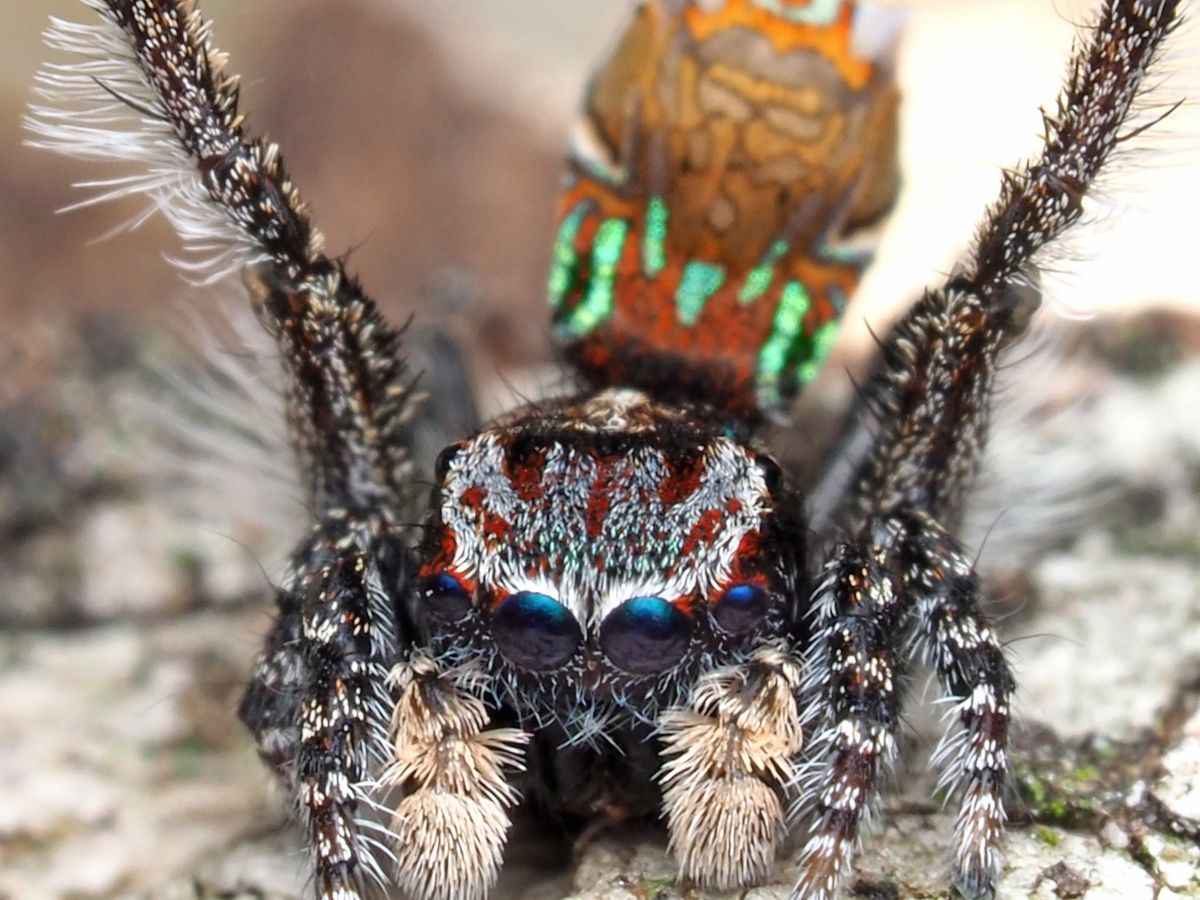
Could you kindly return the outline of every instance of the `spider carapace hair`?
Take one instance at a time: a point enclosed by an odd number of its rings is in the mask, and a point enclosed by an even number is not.
[[[949,731],[934,758],[959,809],[950,877],[968,897],[988,895],[1000,870],[1012,674],[980,607],[979,581],[956,535],[965,495],[981,459],[999,354],[1024,333],[1038,299],[1038,258],[1081,217],[1082,201],[1116,146],[1139,128],[1135,98],[1178,12],[1175,0],[1108,0],[1077,46],[1039,157],[1006,174],[969,250],[946,283],[925,293],[881,342],[878,362],[846,427],[847,478],[784,472],[762,447],[760,431],[818,371],[867,259],[861,237],[889,208],[896,190],[895,13],[837,0],[646,0],[591,83],[573,147],[553,250],[548,292],[563,352],[587,390],[521,408],[444,450],[422,529],[412,527],[415,398],[401,338],[336,258],[328,257],[273,144],[247,136],[236,89],[197,9],[185,0],[84,0],[101,18],[96,25],[53,24],[50,43],[85,59],[44,69],[30,126],[46,147],[129,165],[100,195],[144,194],[178,228],[202,274],[244,273],[255,311],[280,348],[289,425],[314,520],[277,588],[278,612],[240,711],[266,759],[294,792],[312,853],[317,894],[331,900],[396,888],[412,897],[481,898],[497,880],[515,803],[538,803],[568,822],[659,815],[685,881],[722,890],[771,880],[778,861],[796,863],[795,896],[831,898],[849,870],[854,846],[895,750],[912,656],[932,666],[952,707]],[[819,517],[805,501],[819,480],[826,500]]]

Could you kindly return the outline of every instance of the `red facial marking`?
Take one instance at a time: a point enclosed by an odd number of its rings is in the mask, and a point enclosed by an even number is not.
[[[484,511],[481,532],[485,542],[490,548],[495,548],[507,542],[512,534],[512,526],[507,520],[489,511]]]
[[[721,510],[713,509],[702,514],[691,530],[684,543],[682,553],[685,556],[691,555],[700,544],[710,544],[714,542],[720,530],[720,526],[725,516]]]
[[[502,586],[497,586],[485,592],[484,600],[487,607],[491,609],[495,609],[507,599],[512,593]]]
[[[699,598],[693,595],[689,595],[677,599],[671,602],[674,607],[690,618],[693,614],[697,605]]]
[[[612,493],[615,485],[611,459],[602,461],[590,490],[585,518],[587,533],[590,538],[597,539],[602,535],[604,523],[611,506]]]
[[[702,453],[694,453],[681,462],[672,464],[672,472],[659,486],[659,497],[664,505],[674,505],[684,501],[698,489],[705,467],[705,460]]]
[[[437,552],[420,569],[418,574],[422,577],[429,577],[444,572],[462,581],[450,568],[457,552],[457,542],[452,529],[443,526],[440,530],[440,542]]]
[[[751,531],[744,535],[739,544],[735,557],[738,561],[758,558],[761,552],[761,534],[757,531]]]
[[[733,585],[746,584],[770,590],[770,580],[763,570],[766,562],[763,558],[762,535],[757,531],[752,531],[743,536],[736,551],[728,577],[715,587],[707,599],[708,604],[715,603],[723,592]]]
[[[539,450],[517,464],[511,464],[508,458],[504,459],[503,470],[505,475],[520,500],[527,502],[538,498],[543,490],[545,455],[545,450]]]

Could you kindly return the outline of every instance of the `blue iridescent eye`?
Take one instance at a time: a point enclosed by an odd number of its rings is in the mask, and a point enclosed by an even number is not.
[[[670,603],[660,597],[635,597],[625,602],[606,617],[600,629],[600,645],[609,660],[626,672],[642,675],[656,674],[664,671],[676,664],[686,651],[690,638],[690,624],[687,617]]]
[[[472,610],[471,594],[455,577],[445,572],[440,572],[423,579],[421,587],[421,594],[425,607],[433,618],[445,623],[458,622],[465,618]]]
[[[581,631],[573,615],[560,602],[545,594],[526,591],[513,594],[506,598],[495,611],[492,625],[494,638],[502,654],[513,663],[530,671],[558,669],[574,655],[582,640]]]
[[[717,599],[713,607],[713,614],[719,627],[727,633],[737,633],[746,631],[758,624],[766,614],[770,601],[769,593],[762,587],[754,584],[737,584],[726,589]]]

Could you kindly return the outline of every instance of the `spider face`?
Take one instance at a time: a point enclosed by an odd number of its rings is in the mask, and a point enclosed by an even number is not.
[[[640,391],[608,390],[577,403],[528,408],[444,452],[415,602],[417,617],[441,653],[478,662],[517,686],[512,695],[562,699],[560,687],[590,703],[613,701],[646,715],[662,703],[660,684],[690,684],[697,672],[741,657],[768,633],[779,633],[790,621],[801,542],[799,533],[782,525],[784,490],[775,462],[687,411],[654,403]]]

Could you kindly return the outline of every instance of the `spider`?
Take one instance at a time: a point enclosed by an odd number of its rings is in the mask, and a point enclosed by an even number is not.
[[[761,883],[792,829],[806,828],[795,896],[832,898],[851,867],[853,847],[894,756],[905,687],[916,659],[932,666],[951,705],[951,727],[934,757],[958,806],[954,882],[970,898],[990,894],[999,869],[1013,676],[980,604],[980,583],[955,533],[987,433],[992,388],[1001,354],[1022,336],[1039,304],[1038,261],[1081,216],[1083,199],[1115,149],[1137,131],[1129,112],[1177,15],[1177,0],[1108,0],[1075,53],[1039,157],[1006,174],[968,253],[943,285],[927,291],[879,343],[878,360],[829,462],[816,473],[787,472],[764,450],[763,433],[818,371],[866,261],[852,236],[886,214],[896,189],[894,89],[878,10],[839,0],[646,0],[591,84],[570,162],[548,287],[563,356],[580,377],[573,395],[526,404],[444,450],[421,528],[412,524],[413,424],[421,414],[403,340],[337,258],[328,256],[274,144],[247,136],[234,80],[197,9],[185,0],[87,0],[99,23],[54,23],[50,42],[84,61],[45,69],[33,126],[43,144],[77,157],[134,162],[134,173],[107,183],[101,198],[145,193],[216,276],[240,270],[259,320],[276,341],[286,378],[289,424],[313,519],[276,591],[277,615],[240,709],[263,757],[295,792],[308,836],[318,896],[346,900],[392,884],[413,897],[482,898],[497,878],[514,807],[523,796],[569,821],[661,814],[683,879],[717,891]]]

